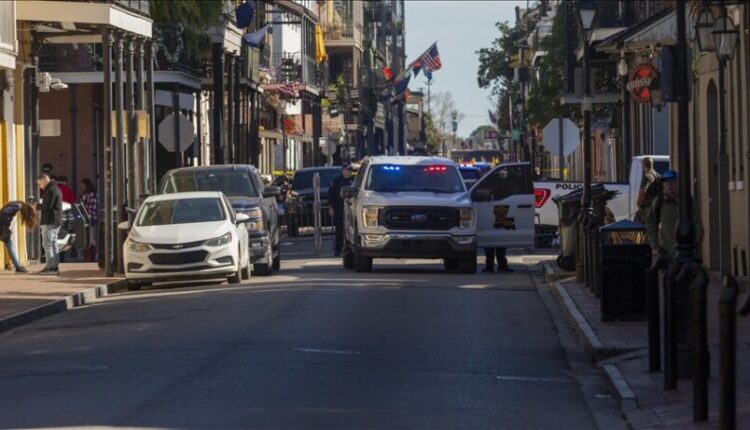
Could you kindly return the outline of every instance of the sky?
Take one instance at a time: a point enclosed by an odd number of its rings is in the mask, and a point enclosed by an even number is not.
[[[479,126],[489,124],[488,110],[494,107],[488,97],[491,91],[478,88],[477,81],[478,57],[475,52],[481,48],[491,46],[492,41],[500,35],[494,23],[501,21],[515,22],[515,6],[526,7],[526,1],[494,0],[475,1],[465,0],[405,0],[406,64],[413,61],[436,41],[443,67],[438,71],[433,73],[432,93],[441,92],[451,92],[458,111],[464,114],[465,118],[459,125],[457,134],[467,138],[473,130]],[[408,87],[413,91],[421,89],[427,93],[426,78],[420,73],[416,80],[412,79]]]

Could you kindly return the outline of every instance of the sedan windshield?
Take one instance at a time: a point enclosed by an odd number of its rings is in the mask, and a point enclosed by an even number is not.
[[[195,199],[166,200],[146,202],[140,210],[137,220],[137,226],[153,226],[177,224],[198,223],[222,221],[226,218],[224,208],[219,199],[215,198],[193,198]]]
[[[320,177],[320,184],[321,188],[327,188],[336,177],[340,176],[340,171],[337,169],[325,169],[327,170],[311,171],[297,172],[294,177],[292,185],[292,190],[297,190],[309,188],[313,188],[313,178],[315,173],[319,173]]]
[[[441,165],[374,165],[371,169],[366,182],[366,190],[385,192],[400,192],[404,191],[421,192],[452,193],[457,193],[465,190],[462,180],[455,168],[451,166]]]
[[[175,172],[167,176],[161,193],[191,192],[198,191],[220,191],[230,197],[259,197],[259,193],[250,177],[249,172],[238,170],[187,170],[189,171]]]

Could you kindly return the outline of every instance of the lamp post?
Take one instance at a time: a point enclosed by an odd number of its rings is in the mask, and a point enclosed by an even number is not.
[[[726,138],[726,128],[725,71],[727,62],[733,59],[738,42],[738,31],[731,17],[727,15],[726,5],[722,1],[719,20],[715,20],[708,6],[704,8],[695,25],[695,31],[699,49],[703,52],[714,52],[718,61],[719,120],[720,124],[718,156],[719,213],[720,255],[720,269],[725,285],[733,285],[734,281],[731,274],[730,211],[728,186],[729,182],[729,167]],[[721,327],[727,326],[728,332],[723,332],[720,341],[720,428],[727,429],[736,427],[736,340],[733,336],[736,331],[736,323],[722,315],[729,322]],[[726,294],[730,302],[736,300],[736,290],[727,289]],[[708,417],[706,412],[701,418]]]
[[[582,200],[583,219],[579,229],[581,240],[581,251],[586,249],[584,225],[588,223],[593,213],[591,194],[591,183],[592,179],[591,164],[591,112],[593,104],[589,82],[589,69],[590,51],[589,47],[593,25],[597,10],[592,7],[582,7],[579,2],[578,16],[580,28],[583,39],[583,87],[584,91],[582,107],[584,124],[583,129],[583,154],[584,174]],[[590,257],[584,252],[583,258],[577,258],[577,278],[584,281],[583,272],[584,267],[588,267]]]
[[[516,99],[514,103],[516,110],[519,113],[518,128],[519,135],[518,144],[520,147],[520,154],[518,149],[514,148],[514,155],[515,161],[520,161],[524,160],[525,150],[525,139],[524,112],[525,102],[523,96],[523,90],[521,90],[521,95]]]

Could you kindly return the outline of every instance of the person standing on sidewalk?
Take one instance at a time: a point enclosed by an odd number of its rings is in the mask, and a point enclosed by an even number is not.
[[[659,182],[661,178],[659,174],[653,167],[653,159],[649,157],[645,157],[642,161],[642,168],[643,174],[639,192],[637,199],[637,210],[634,217],[635,221],[645,225],[647,221],[648,213],[654,201],[661,191]]]
[[[93,183],[89,178],[85,178],[80,182],[83,186],[83,192],[79,199],[85,210],[89,218],[90,238],[90,242],[85,251],[84,252],[84,261],[96,261],[96,250],[98,246],[98,197],[95,185]]]
[[[0,208],[0,239],[5,245],[11,261],[15,268],[15,273],[26,273],[27,271],[20,263],[14,249],[12,241],[12,234],[11,225],[14,218],[18,213],[19,221],[27,228],[32,229],[36,227],[37,223],[37,213],[35,207],[20,201],[11,201]]]
[[[333,180],[329,187],[328,196],[329,214],[333,219],[333,223],[335,231],[334,256],[340,256],[342,249],[344,229],[344,200],[341,195],[341,188],[352,185],[352,166],[346,163],[342,168],[341,175]]]
[[[59,267],[58,233],[62,225],[63,210],[62,209],[62,194],[55,181],[50,178],[47,174],[43,173],[37,178],[37,185],[44,190],[43,195],[42,202],[40,206],[41,216],[40,224],[41,228],[42,243],[46,258],[46,264],[44,269],[39,273],[45,275],[55,275],[59,274]]]
[[[489,273],[494,272],[494,260],[497,259],[497,272],[511,273],[515,271],[509,267],[508,262],[506,255],[506,247],[499,247],[497,248],[484,248],[485,258],[485,267],[482,272]]]
[[[654,265],[662,266],[672,261],[676,252],[676,243],[677,229],[679,222],[679,192],[677,172],[670,170],[665,172],[661,178],[662,186],[662,195],[655,198],[647,215],[646,230],[654,258]],[[695,245],[698,250],[704,235],[703,226],[697,214],[696,206],[692,205],[692,219],[695,226]]]

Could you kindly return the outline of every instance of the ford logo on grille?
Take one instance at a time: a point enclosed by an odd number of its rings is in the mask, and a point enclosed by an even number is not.
[[[421,214],[416,214],[411,216],[411,220],[415,222],[426,222],[428,218],[427,215]]]

